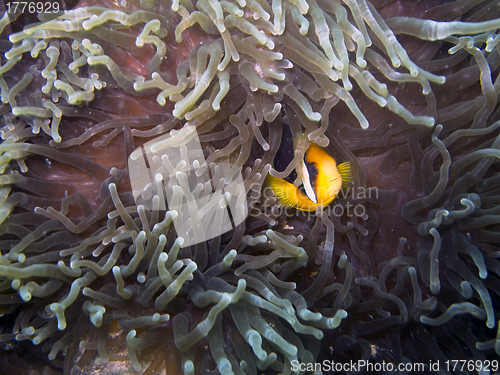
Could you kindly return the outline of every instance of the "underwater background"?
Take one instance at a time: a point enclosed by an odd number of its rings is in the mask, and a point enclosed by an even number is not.
[[[418,363],[422,374],[498,374],[500,351],[500,169],[500,111],[498,106],[500,51],[500,1],[234,0],[83,1],[61,15],[50,2],[22,9],[3,3],[0,76],[2,126],[0,152],[0,373],[11,374],[233,374],[350,373],[407,374]],[[172,224],[179,212],[160,209],[160,196],[150,192],[151,207],[135,203],[127,161],[134,150],[164,134],[174,135],[187,126],[195,126],[207,164],[226,162],[242,172],[241,194],[234,197],[249,218],[221,236],[186,247]],[[299,184],[303,176],[299,166],[311,142],[323,148],[339,163],[350,162],[353,182],[330,205],[309,213],[283,206],[264,187],[267,174]],[[327,363],[347,364],[364,360],[366,367],[327,367]],[[181,203],[188,192],[167,184]],[[214,187],[225,177],[216,173],[211,181]],[[212,225],[222,225],[221,217],[215,216]]]

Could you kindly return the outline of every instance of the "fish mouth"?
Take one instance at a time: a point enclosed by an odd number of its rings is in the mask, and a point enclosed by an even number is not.
[[[328,181],[329,183],[334,182],[340,179],[342,177],[338,176],[340,177],[337,177],[333,179]]]

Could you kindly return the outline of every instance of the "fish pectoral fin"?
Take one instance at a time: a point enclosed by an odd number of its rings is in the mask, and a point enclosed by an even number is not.
[[[267,186],[271,188],[281,205],[288,206],[297,206],[299,199],[298,188],[292,184],[280,178],[269,175],[266,178],[266,182]]]
[[[351,163],[349,162],[345,162],[340,164],[337,166],[337,169],[342,178],[342,189],[347,190],[347,188],[352,184],[353,178],[352,180]]]

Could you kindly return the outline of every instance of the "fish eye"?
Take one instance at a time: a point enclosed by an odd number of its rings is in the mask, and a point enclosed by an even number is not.
[[[312,165],[310,169],[310,173],[315,175],[319,173],[317,172],[319,172],[317,167],[314,165]]]

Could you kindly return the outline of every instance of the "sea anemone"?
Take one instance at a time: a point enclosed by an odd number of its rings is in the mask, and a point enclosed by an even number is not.
[[[498,108],[500,49],[500,4],[496,1],[423,2],[348,0],[181,0],[101,1],[99,6],[83,0],[74,9],[52,13],[38,9],[38,22],[26,24],[31,8],[6,8],[0,22],[2,52],[0,82],[3,119],[0,150],[0,246],[1,372],[13,374],[76,374],[121,365],[124,371],[151,374],[164,368],[168,374],[234,374],[328,372],[395,373],[423,372],[462,373],[497,371],[500,352],[500,248],[500,170],[500,112]],[[320,145],[339,162],[351,162],[354,184],[341,192],[332,204],[307,214],[281,205],[263,186],[266,175],[291,179],[298,185],[302,176],[298,166],[311,142]],[[236,189],[223,195],[249,217],[224,234],[202,241],[188,241],[187,235],[198,236],[195,223],[181,237],[173,227],[181,212],[161,204],[170,190],[178,202],[222,186],[241,171]],[[127,164],[134,151],[159,142],[157,137],[171,137],[181,149],[182,160],[172,164],[168,157],[148,166],[156,179],[142,191],[132,190],[136,171]],[[212,177],[189,192],[184,171],[189,144],[188,128],[195,130]],[[213,202],[189,211],[191,223],[201,221]],[[172,172],[177,177],[164,185],[158,167]],[[223,217],[216,213],[210,219],[213,227],[223,227]],[[365,365],[347,369],[342,365],[360,361]]]

